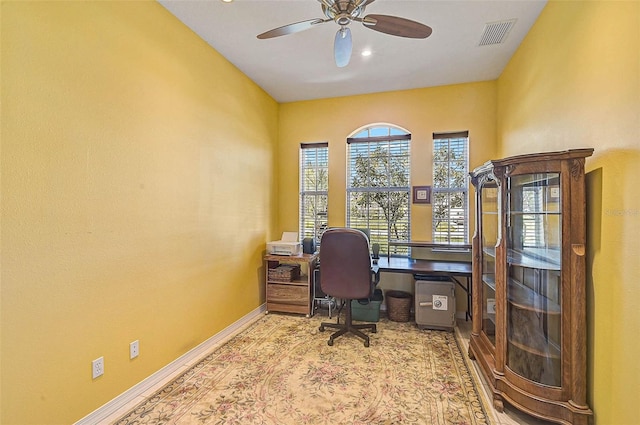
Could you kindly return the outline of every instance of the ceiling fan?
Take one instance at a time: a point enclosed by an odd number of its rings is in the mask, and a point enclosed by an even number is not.
[[[323,13],[327,18],[318,18],[294,23],[273,29],[258,35],[257,39],[267,39],[294,33],[309,29],[317,25],[332,21],[336,22],[340,27],[337,32],[334,41],[334,54],[336,65],[341,68],[348,65],[352,50],[352,41],[351,32],[348,26],[352,21],[360,22],[367,28],[391,35],[409,38],[426,38],[432,34],[432,28],[421,23],[395,16],[372,14],[363,16],[366,7],[376,0],[318,0],[321,4]]]

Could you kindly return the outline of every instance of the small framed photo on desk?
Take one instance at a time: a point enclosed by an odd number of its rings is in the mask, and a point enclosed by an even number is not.
[[[413,204],[431,204],[431,186],[413,186]]]

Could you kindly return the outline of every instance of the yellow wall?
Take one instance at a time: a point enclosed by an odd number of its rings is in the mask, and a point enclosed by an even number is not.
[[[50,424],[75,422],[265,302],[259,272],[265,240],[272,240],[275,228],[275,145],[277,137],[278,104],[156,2],[2,2],[1,243],[1,424]],[[91,375],[91,359],[104,355],[106,374],[93,382]],[[129,361],[129,342],[140,340],[140,357]]]
[[[456,85],[282,104],[280,108],[278,157],[280,161],[279,174],[279,221],[280,231],[298,231],[299,176],[298,171],[300,143],[324,141],[329,143],[329,179],[328,226],[344,226],[346,218],[346,138],[362,127],[377,123],[393,124],[407,130],[412,134],[411,149],[411,185],[432,185],[432,133],[439,132],[469,130],[470,144],[470,164],[480,164],[495,156],[496,81]],[[431,240],[431,205],[412,205],[411,216],[412,240]],[[380,284],[383,289],[400,289],[412,291],[411,275],[400,275],[384,273]],[[466,310],[466,297],[458,296],[458,310]],[[470,186],[470,205],[473,210],[473,191]],[[473,233],[473,222],[469,230]]]
[[[634,357],[639,348],[640,314],[636,308],[640,219],[636,182],[640,163],[640,2],[550,2],[498,81],[284,104],[279,105],[155,2],[3,2],[1,6],[1,253],[1,423],[71,423],[137,383],[259,305],[264,299],[260,258],[265,241],[274,239],[284,230],[298,229],[298,147],[301,142],[328,141],[330,154],[329,225],[341,226],[345,219],[346,137],[363,125],[391,123],[412,132],[412,185],[430,184],[431,145],[431,132],[470,130],[470,164],[472,168],[490,158],[537,151],[593,146],[597,153],[587,161],[589,257],[589,398],[599,424],[637,423],[635,395],[639,393],[640,373]],[[412,207],[413,239],[430,239],[431,206]],[[107,374],[92,382],[90,361],[104,355]],[[132,362],[128,358],[128,343],[139,338],[142,355]],[[407,284],[390,277],[387,285]]]
[[[377,123],[394,124],[412,133],[411,152],[411,185],[432,185],[432,133],[437,132],[469,130],[470,142],[470,164],[482,163],[496,154],[495,142],[496,82],[484,82],[356,96],[344,97],[282,104],[280,108],[278,156],[281,162],[279,173],[279,224],[282,230],[298,230],[298,203],[299,183],[298,168],[300,143],[324,141],[329,143],[329,226],[341,226],[345,224],[346,200],[345,196],[346,178],[346,138],[360,128]],[[412,205],[412,238],[416,240],[431,240],[431,205]]]
[[[498,134],[501,156],[539,151],[586,147],[595,147],[594,157],[587,159],[588,269],[588,300],[589,400],[598,424],[638,424],[638,395],[640,391],[640,368],[636,359],[640,346],[640,310],[637,305],[640,295],[640,261],[640,200],[638,187],[640,164],[640,1],[550,1],[498,81]]]

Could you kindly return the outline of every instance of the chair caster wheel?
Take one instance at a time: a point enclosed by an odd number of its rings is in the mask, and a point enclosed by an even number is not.
[[[324,332],[325,329],[324,326],[320,326],[319,329],[320,332]]]
[[[332,340],[334,339],[329,339],[327,343],[329,346],[333,346],[334,341]]]
[[[377,329],[372,329],[371,332],[373,333],[377,333]]]
[[[370,346],[369,341],[364,341],[364,345],[365,347],[369,347]]]

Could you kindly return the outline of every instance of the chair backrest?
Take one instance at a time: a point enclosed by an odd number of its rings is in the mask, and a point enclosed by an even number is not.
[[[368,298],[371,294],[372,289],[371,272],[371,261],[368,240],[366,236],[362,231],[346,228],[332,228],[325,231],[322,237],[320,252],[321,287],[323,292],[334,297],[346,299],[355,299]]]

